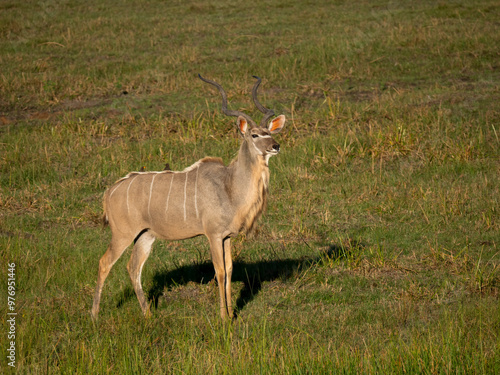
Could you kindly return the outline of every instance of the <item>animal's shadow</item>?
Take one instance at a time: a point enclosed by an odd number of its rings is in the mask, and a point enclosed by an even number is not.
[[[267,260],[253,262],[237,261],[233,262],[233,269],[232,282],[242,282],[243,286],[237,299],[234,311],[236,315],[243,309],[245,305],[252,301],[260,291],[264,282],[279,280],[285,281],[295,276],[302,270],[312,266],[327,259],[335,260],[347,257],[352,249],[330,243],[320,254],[313,257],[304,257],[296,259],[289,259]],[[154,274],[152,284],[147,293],[151,306],[157,308],[160,299],[165,291],[174,286],[183,285],[190,283],[206,284],[214,279],[215,273],[213,266],[209,260],[201,263],[180,266],[175,269],[167,271],[159,271]],[[123,293],[118,303],[118,307],[122,306],[126,300],[132,298],[135,294],[132,288],[127,288]]]

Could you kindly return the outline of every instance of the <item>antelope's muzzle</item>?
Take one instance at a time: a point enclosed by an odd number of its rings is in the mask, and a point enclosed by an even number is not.
[[[275,154],[279,153],[280,149],[280,145],[278,143],[274,143],[268,151],[268,153]]]

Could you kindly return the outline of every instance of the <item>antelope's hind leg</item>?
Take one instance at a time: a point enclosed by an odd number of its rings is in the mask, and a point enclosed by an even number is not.
[[[120,237],[114,234],[106,252],[101,258],[99,262],[99,268],[97,281],[91,313],[94,320],[96,320],[98,316],[101,294],[104,283],[110,271],[114,264],[120,257],[133,240],[133,238],[125,237]]]
[[[149,305],[144,294],[141,283],[141,275],[143,266],[150,254],[155,238],[150,232],[144,232],[137,240],[134,246],[131,257],[127,265],[127,268],[136,294],[143,313],[147,317],[149,314]]]

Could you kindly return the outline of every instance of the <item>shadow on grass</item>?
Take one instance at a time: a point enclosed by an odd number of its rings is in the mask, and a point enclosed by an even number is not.
[[[237,299],[234,311],[236,315],[243,309],[245,305],[252,301],[260,291],[263,283],[278,280],[285,281],[297,276],[301,271],[326,260],[338,260],[351,256],[353,248],[332,244],[323,246],[327,249],[315,257],[304,257],[296,259],[269,260],[253,262],[234,261],[233,266],[232,282],[243,282],[243,287]],[[192,282],[202,284],[206,284],[215,278],[215,272],[211,261],[181,266],[165,272],[160,271],[154,274],[152,287],[146,292],[152,307],[157,308],[159,300],[166,290],[174,286],[183,285]],[[126,301],[135,296],[134,290],[130,287],[125,289],[116,306],[121,307]],[[359,248],[363,246],[358,243],[355,245]]]
[[[233,267],[232,282],[243,282],[243,287],[237,299],[235,307],[235,315],[246,306],[245,305],[254,299],[261,289],[264,282],[275,280],[285,280],[289,279],[295,275],[304,267],[306,267],[312,263],[312,259],[286,259],[284,260],[275,260],[267,261],[247,262],[235,261]],[[215,276],[214,268],[210,260],[199,264],[185,265],[173,270],[156,273],[153,278],[153,285],[148,292],[151,301],[153,306],[157,307],[159,299],[163,294],[165,289],[178,285],[182,285],[192,282],[203,284],[210,282]]]

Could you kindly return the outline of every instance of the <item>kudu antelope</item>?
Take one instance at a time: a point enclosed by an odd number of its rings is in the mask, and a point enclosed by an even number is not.
[[[249,231],[265,208],[268,190],[269,176],[268,160],[272,156],[278,154],[280,147],[271,135],[281,131],[285,122],[284,114],[272,119],[274,112],[260,104],[257,98],[257,90],[261,82],[259,77],[251,92],[255,106],[264,114],[259,126],[247,115],[241,112],[227,109],[227,96],[221,85],[200,76],[201,80],[216,87],[222,96],[222,111],[225,115],[237,117],[237,126],[243,138],[237,157],[226,167],[220,158],[205,157],[182,171],[134,172],[119,180],[105,192],[103,201],[104,211],[104,222],[109,224],[112,234],[111,243],[99,262],[99,270],[92,310],[93,319],[97,318],[103,284],[113,265],[131,243],[135,242],[127,268],[136,294],[144,314],[149,315],[149,306],[141,285],[141,274],[142,268],[150,253],[152,245],[156,238],[171,240],[179,240],[204,235],[208,238],[212,261],[214,266],[220,294],[220,312],[223,319],[232,317],[231,290],[232,261],[230,239],[242,231]]]

